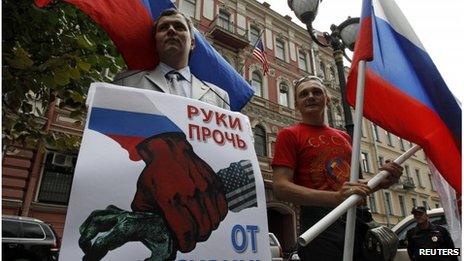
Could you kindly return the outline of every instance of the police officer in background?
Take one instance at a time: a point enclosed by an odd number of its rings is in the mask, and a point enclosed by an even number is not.
[[[419,260],[438,261],[445,260],[456,261],[458,260],[456,256],[440,255],[435,249],[454,249],[454,244],[449,233],[446,229],[441,226],[430,223],[425,207],[419,206],[413,208],[411,212],[414,216],[414,218],[417,223],[416,227],[410,229],[407,233],[407,245],[409,258],[414,261]],[[432,255],[420,255],[420,249],[429,250]]]

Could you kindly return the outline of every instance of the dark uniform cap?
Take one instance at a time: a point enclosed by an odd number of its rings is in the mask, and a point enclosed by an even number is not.
[[[425,207],[421,206],[416,206],[418,207],[413,207],[411,211],[411,214],[414,214],[416,212],[425,213],[427,212]]]

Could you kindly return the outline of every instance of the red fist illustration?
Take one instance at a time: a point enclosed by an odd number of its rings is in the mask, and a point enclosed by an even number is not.
[[[223,186],[210,166],[196,154],[183,133],[172,132],[158,135],[148,138],[136,146],[140,155],[145,162],[146,166],[139,177],[137,184],[137,189],[131,207],[134,211],[145,212],[162,211],[170,227],[177,239],[179,251],[186,253],[194,249],[197,242],[204,241],[209,237],[212,231],[216,229],[227,214],[228,209]]]

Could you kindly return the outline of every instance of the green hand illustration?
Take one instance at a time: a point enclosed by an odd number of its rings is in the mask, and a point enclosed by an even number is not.
[[[131,212],[120,209],[110,204],[105,210],[97,210],[93,211],[80,227],[80,234],[79,245],[85,254],[83,260],[87,261],[100,260],[111,250],[113,250],[131,241],[138,241],[143,243],[151,252],[151,256],[145,260],[151,261],[158,260],[172,260],[175,258],[177,249],[174,240],[166,222],[161,214],[150,212]]]

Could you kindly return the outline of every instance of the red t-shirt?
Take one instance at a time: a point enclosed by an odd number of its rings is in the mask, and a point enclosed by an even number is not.
[[[278,135],[275,147],[275,154],[272,162],[272,166],[282,166],[294,169],[294,183],[300,185],[310,188],[321,190],[338,191],[344,182],[349,181],[351,153],[350,137],[345,132],[326,126],[312,126],[301,123],[281,130]]]

